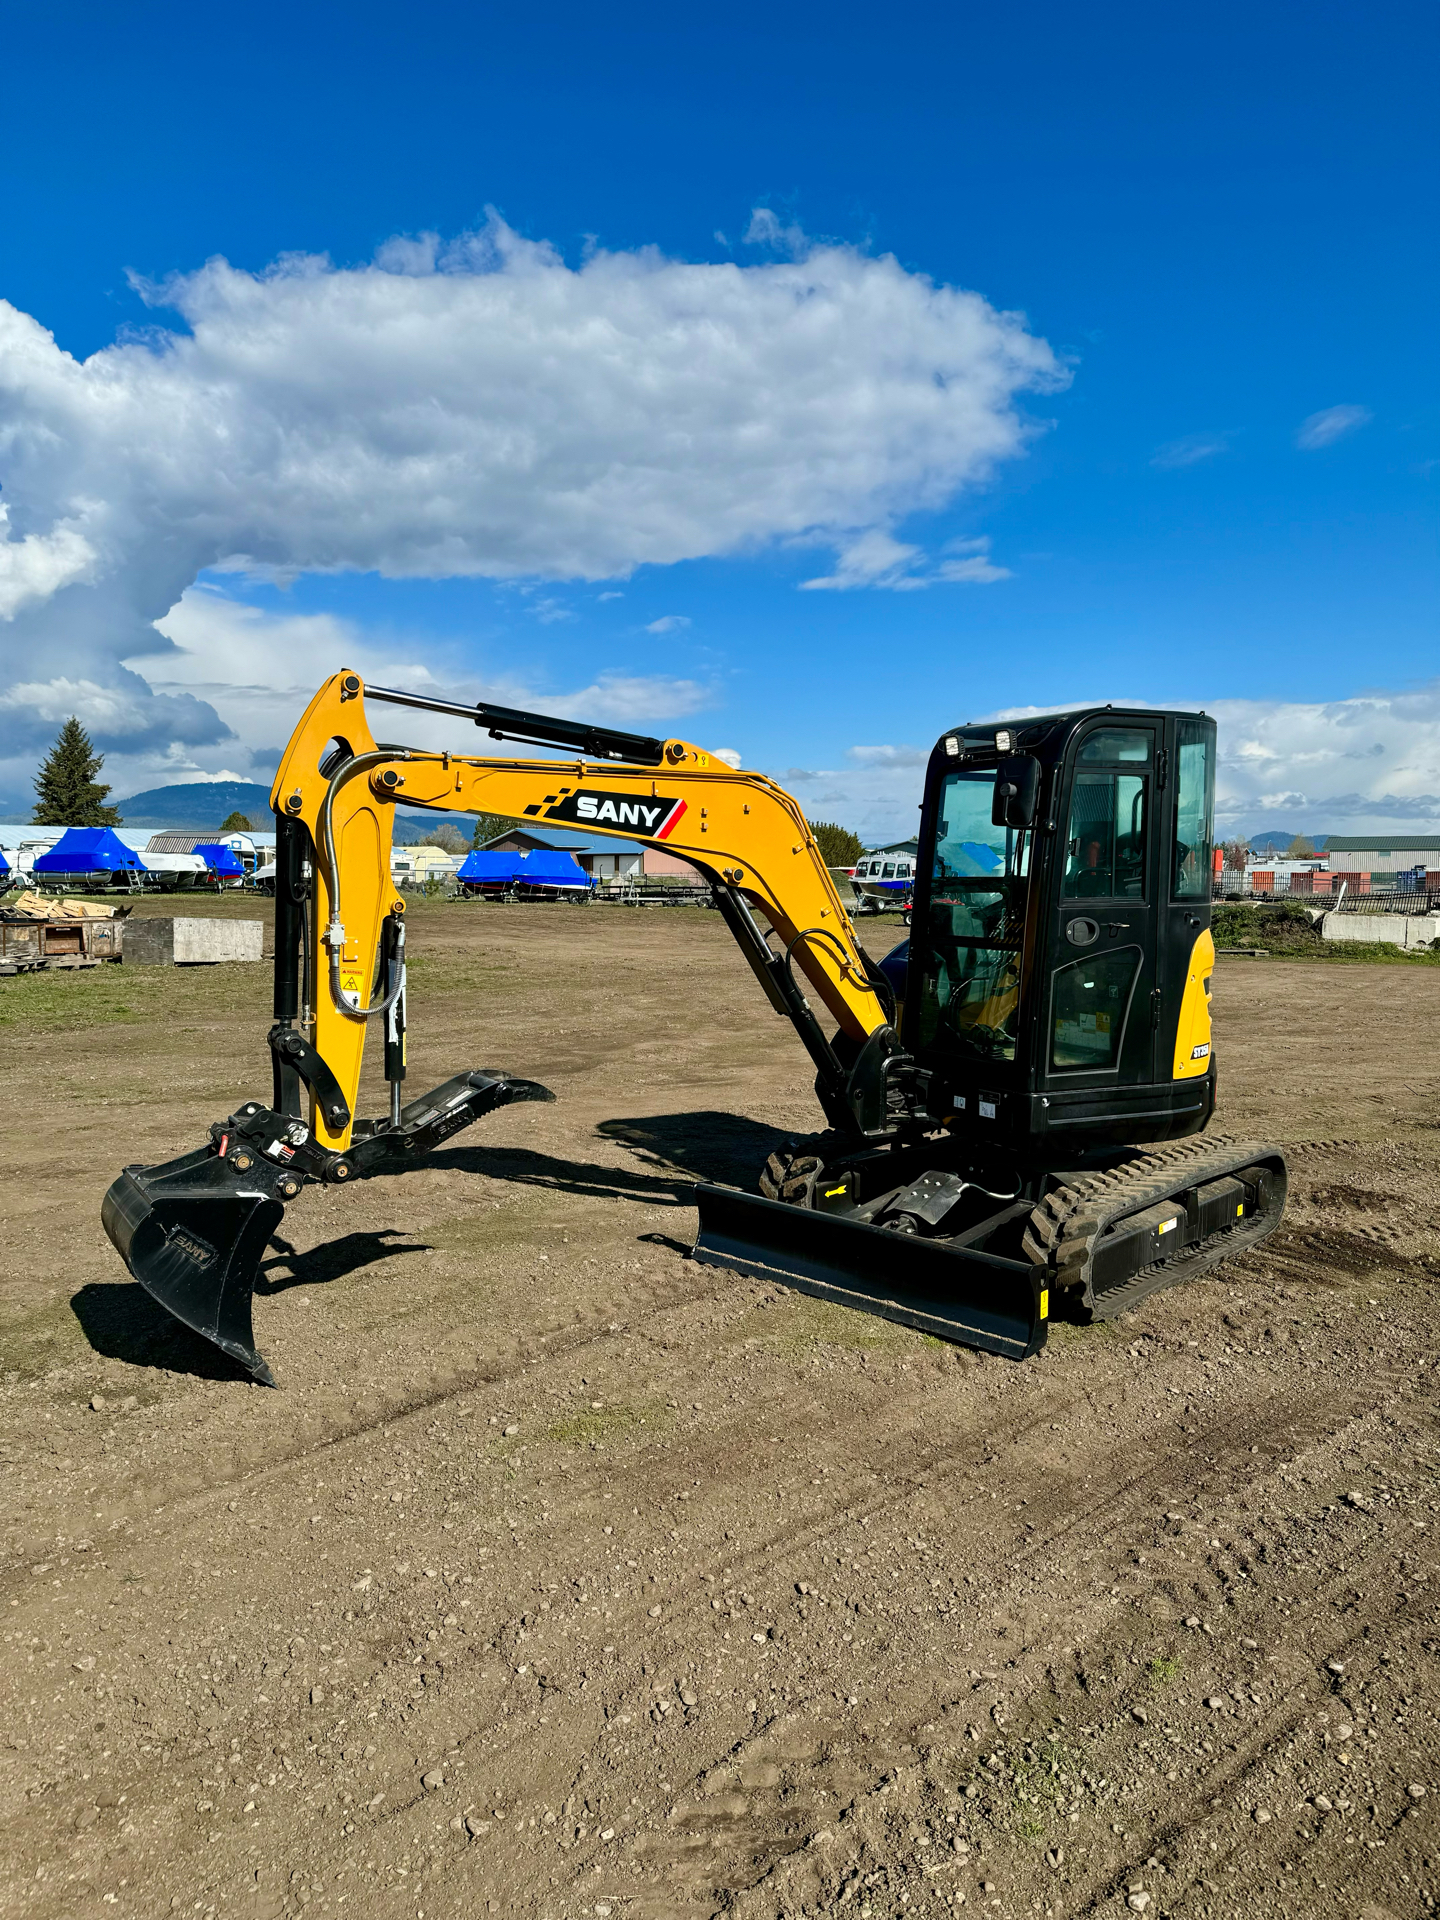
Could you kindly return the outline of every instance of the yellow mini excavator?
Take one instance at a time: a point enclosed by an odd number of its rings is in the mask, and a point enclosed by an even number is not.
[[[405,1103],[405,919],[388,866],[394,806],[473,811],[661,844],[695,864],[776,1013],[792,1022],[812,1062],[825,1129],[773,1153],[752,1193],[701,1183],[696,1256],[1020,1360],[1040,1348],[1052,1313],[1105,1319],[1265,1238],[1282,1217],[1287,1169],[1274,1146],[1203,1138],[1217,1099],[1209,1004],[1214,953],[1209,927],[1215,723],[1201,714],[1106,708],[950,730],[935,744],[925,780],[908,953],[879,966],[863,952],[799,806],[779,786],[692,746],[484,704],[472,706],[371,686],[342,671],[315,694],[287,748],[271,795],[277,826],[272,1092],[214,1124],[203,1147],[157,1167],[126,1167],[104,1196],[103,1225],[133,1274],[158,1303],[264,1383],[274,1384],[252,1334],[256,1267],[285,1210],[307,1183],[341,1184],[403,1170],[488,1111],[512,1102],[554,1098],[542,1085],[490,1069],[466,1072]],[[373,740],[366,699],[464,718],[498,739],[562,752],[529,759],[424,751]],[[369,1120],[354,1114],[367,1028],[381,1022],[390,1112]],[[811,997],[836,1025],[828,1036]]]

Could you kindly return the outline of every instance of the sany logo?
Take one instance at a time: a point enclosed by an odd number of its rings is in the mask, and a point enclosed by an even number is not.
[[[594,788],[574,791],[542,809],[544,819],[605,827],[613,831],[628,831],[639,837],[664,840],[671,834],[687,808],[683,799],[655,795],[641,796]]]

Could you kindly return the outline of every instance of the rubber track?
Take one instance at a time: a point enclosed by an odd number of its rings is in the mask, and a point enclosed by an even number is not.
[[[1210,1137],[1181,1141],[1119,1166],[1056,1188],[1033,1210],[1022,1241],[1029,1259],[1054,1271],[1056,1290],[1076,1293],[1089,1320],[1113,1319],[1156,1291],[1202,1274],[1228,1256],[1263,1241],[1278,1226],[1284,1201],[1284,1162],[1277,1147],[1254,1141]],[[1260,1161],[1279,1163],[1283,1181],[1279,1201],[1245,1227],[1227,1229],[1099,1294],[1091,1286],[1094,1249],[1106,1229],[1124,1217],[1174,1197],[1181,1189],[1210,1181]]]

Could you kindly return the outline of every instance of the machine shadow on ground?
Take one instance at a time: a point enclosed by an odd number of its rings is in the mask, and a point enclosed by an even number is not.
[[[712,1110],[695,1111],[602,1121],[595,1130],[602,1138],[621,1142],[650,1166],[678,1168],[697,1180],[736,1185],[753,1192],[766,1159],[788,1136],[784,1131],[733,1113]]]
[[[72,1296],[70,1305],[93,1352],[135,1367],[155,1368],[215,1381],[246,1380],[248,1375],[211,1342],[192,1332],[163,1309],[137,1282],[87,1283]],[[276,1252],[260,1263],[254,1291],[259,1296],[273,1296],[299,1286],[322,1286],[389,1258],[432,1251],[429,1245],[406,1235],[402,1245],[392,1244],[405,1230],[387,1229],[351,1233],[301,1253],[279,1235],[269,1243]]]
[[[91,1348],[100,1355],[135,1367],[164,1370],[212,1381],[241,1381],[249,1377],[220,1350],[176,1320],[136,1282],[94,1282],[83,1285],[71,1298],[70,1305]]]
[[[610,1119],[597,1124],[595,1132],[604,1140],[619,1142],[651,1168],[667,1171],[650,1174],[608,1164],[561,1159],[531,1149],[477,1145],[438,1150],[427,1157],[427,1166],[592,1198],[625,1198],[652,1203],[690,1205],[695,1180],[717,1181],[753,1190],[768,1154],[786,1137],[782,1131],[733,1114],[702,1110],[668,1115]]]
[[[254,1291],[260,1295],[276,1295],[298,1286],[322,1286],[389,1258],[431,1251],[429,1244],[415,1240],[400,1229],[384,1229],[373,1232],[353,1232],[302,1252],[277,1234],[268,1245],[278,1252],[260,1263]],[[404,1236],[404,1244],[391,1244],[396,1236]]]

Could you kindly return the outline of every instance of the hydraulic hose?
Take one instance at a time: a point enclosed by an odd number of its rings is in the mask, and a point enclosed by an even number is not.
[[[345,931],[340,916],[338,859],[335,851],[332,814],[334,796],[344,782],[370,765],[398,760],[440,760],[445,756],[391,748],[351,756],[337,768],[330,778],[319,816],[319,851],[324,870],[331,917],[324,938],[329,950],[329,983],[333,1003],[347,1018],[362,1021],[387,1015],[403,990],[404,972],[398,969],[388,991],[383,998],[366,1007],[346,994],[340,982],[340,964]]]
[[[787,973],[794,984],[793,957],[795,948],[803,941],[816,937],[829,943],[838,953],[843,977],[867,989],[875,994],[889,1022],[894,1022],[896,1007],[894,993],[889,981],[877,969],[874,974],[857,975],[854,963],[843,942],[829,929],[814,927],[801,930],[787,945],[784,958]]]

